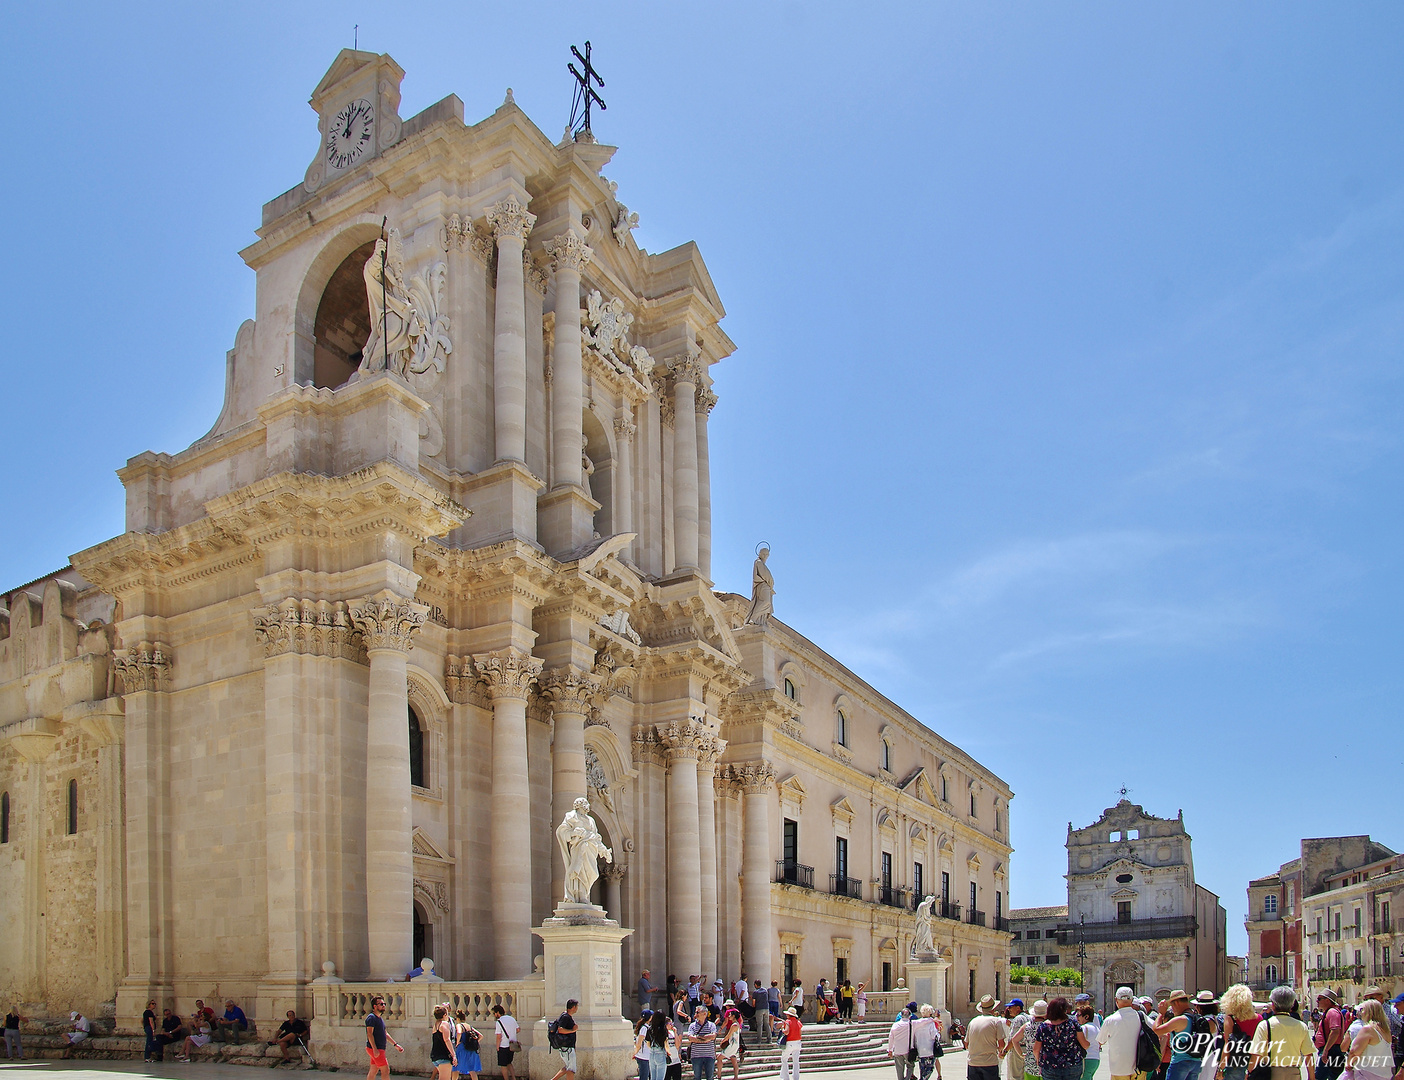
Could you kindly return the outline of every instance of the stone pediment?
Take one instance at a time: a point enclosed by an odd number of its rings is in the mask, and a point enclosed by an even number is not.
[[[782,807],[789,803],[801,809],[807,796],[807,791],[798,775],[793,774],[778,783],[778,790]]]
[[[441,862],[450,863],[454,861],[442,852],[429,837],[422,828],[416,827],[412,835],[412,849],[414,857]]]
[[[1132,872],[1138,871],[1143,874],[1148,874],[1157,868],[1140,861],[1126,856],[1119,857],[1089,872],[1084,872],[1079,876],[1103,879],[1115,873]]]
[[[855,810],[847,796],[840,798],[831,804],[831,813],[836,823],[840,821],[850,824],[855,816]]]
[[[1122,900],[1132,900],[1140,894],[1136,890],[1128,887],[1122,887],[1111,894],[1111,899],[1115,901]]]
[[[919,800],[933,807],[938,806],[939,800],[936,789],[931,782],[925,767],[920,767],[898,785],[901,789]]]

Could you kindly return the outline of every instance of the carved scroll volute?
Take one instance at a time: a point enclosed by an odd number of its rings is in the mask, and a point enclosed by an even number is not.
[[[429,610],[427,606],[402,598],[387,590],[354,602],[348,610],[353,623],[361,630],[367,652],[371,653],[384,648],[408,653],[413,648],[412,637],[423,627]]]

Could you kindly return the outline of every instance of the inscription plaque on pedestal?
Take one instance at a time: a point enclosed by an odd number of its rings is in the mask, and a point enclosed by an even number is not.
[[[614,999],[614,962],[612,957],[605,955],[595,955],[594,960],[594,1004],[602,1006],[608,1006],[612,1004]]]

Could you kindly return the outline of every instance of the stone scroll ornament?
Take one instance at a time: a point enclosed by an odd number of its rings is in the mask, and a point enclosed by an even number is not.
[[[364,348],[360,371],[372,373],[388,369],[403,377],[430,372],[442,373],[453,346],[449,333],[452,321],[444,312],[447,264],[441,260],[407,281],[401,241],[397,230],[391,228],[386,239],[379,239],[363,270],[372,324],[370,335]]]
[[[598,860],[603,858],[607,864],[613,862],[612,852],[605,844],[591,814],[589,801],[582,797],[575,800],[571,811],[567,812],[555,832],[566,870],[563,902],[570,904],[591,905],[590,892],[599,875]]]

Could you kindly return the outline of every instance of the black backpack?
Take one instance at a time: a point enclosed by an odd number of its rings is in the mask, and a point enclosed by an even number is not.
[[[559,1039],[558,1030],[559,1020],[555,1020],[548,1023],[547,1031],[548,1035],[548,1042],[551,1049],[560,1049],[561,1045]]]
[[[1162,1052],[1160,1040],[1146,1020],[1138,1015],[1138,1021],[1140,1025],[1138,1036],[1136,1054],[1136,1070],[1150,1076],[1160,1068]]]

